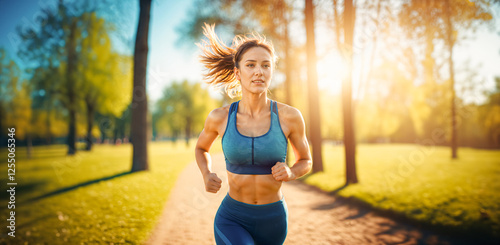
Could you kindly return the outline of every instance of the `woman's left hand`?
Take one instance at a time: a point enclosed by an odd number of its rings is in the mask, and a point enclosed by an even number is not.
[[[289,167],[283,162],[277,162],[272,168],[272,174],[275,180],[280,181],[290,181],[295,179],[295,176]]]

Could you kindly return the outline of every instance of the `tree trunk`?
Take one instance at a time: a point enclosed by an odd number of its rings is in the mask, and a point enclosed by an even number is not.
[[[50,118],[51,112],[51,108],[50,106],[47,110],[47,118],[45,124],[46,122],[47,131],[46,140],[46,144],[49,145],[52,143],[51,124]]]
[[[88,99],[86,100],[87,110],[87,127],[86,146],[86,151],[90,151],[92,148],[92,131],[94,120],[95,110],[95,106],[92,104],[90,99]]]
[[[357,91],[357,102],[361,101],[361,99],[363,95],[362,91],[367,91],[371,84],[370,83],[371,80],[374,63],[375,54],[377,49],[377,41],[379,32],[373,32],[372,34],[371,32],[372,38],[373,48],[372,48],[370,53],[367,71],[365,77],[361,76],[361,83],[358,90]],[[381,4],[382,0],[378,0],[377,4],[376,15],[376,20],[380,20]],[[377,21],[374,28],[375,30],[379,30],[380,23],[381,22]],[[356,102],[353,106],[353,108],[355,108],[357,104]],[[363,67],[360,71],[364,71]],[[362,62],[362,66],[364,63],[366,62]]]
[[[454,42],[452,34],[453,32],[453,27],[451,21],[451,8],[449,0],[445,0],[446,15],[447,27],[447,40],[449,56],[448,57],[449,68],[450,78],[451,102],[451,118],[451,141],[452,159],[458,158],[457,153],[457,138],[456,117],[455,98],[455,94],[454,83],[455,85],[454,76],[453,52]]]
[[[74,74],[76,71],[76,42],[75,37],[77,25],[75,18],[71,18],[70,30],[67,46],[67,60],[66,79],[68,104],[67,103],[69,118],[68,137],[67,141],[68,147],[68,155],[74,155],[76,152],[76,104],[75,79]]]
[[[140,12],[137,30],[134,54],[134,80],[133,93],[132,110],[131,133],[133,147],[132,172],[144,170],[148,170],[147,139],[147,113],[146,78],[148,50],[148,39],[150,16],[151,0],[140,0]]]
[[[32,146],[32,140],[31,133],[27,133],[26,137],[27,145],[27,158],[30,159],[31,159],[33,147]]]
[[[98,120],[99,121],[98,125],[100,132],[101,137],[100,144],[103,144],[105,139],[106,139],[106,131],[105,131],[106,129],[104,123],[103,125],[104,118],[100,116]]]
[[[344,57],[347,63],[347,75],[342,84],[343,112],[344,134],[344,142],[346,165],[346,185],[358,182],[356,170],[355,149],[355,144],[354,127],[352,105],[352,74],[353,64],[352,60],[353,56],[353,45],[354,23],[354,10],[352,0],[344,0],[344,45],[343,49],[345,57]]]
[[[333,0],[334,19],[335,23],[336,44],[338,51],[341,51],[341,47],[342,47],[340,39],[340,33],[341,35],[340,29],[340,19],[338,15],[338,11],[337,8],[338,4],[338,0]]]
[[[434,84],[435,86],[434,75],[434,70],[435,62],[431,54],[434,52],[434,38],[435,32],[433,24],[436,24],[432,22],[431,15],[432,9],[435,8],[433,1],[427,0],[425,2],[425,12],[424,16],[425,24],[425,54],[423,66],[424,70],[424,77],[425,83],[435,89]]]
[[[3,145],[5,141],[6,143],[7,141],[4,135],[7,135],[8,130],[9,129],[4,126],[7,126],[3,124],[3,120],[6,118],[5,113],[4,107],[1,100],[0,103],[0,143],[1,141]],[[4,93],[1,91],[1,87],[0,89],[0,93]]]
[[[186,118],[185,135],[186,146],[189,147],[189,141],[191,134],[192,119],[189,117],[187,118]]]
[[[113,144],[116,144],[118,139],[118,133],[119,127],[118,129],[119,118],[115,118],[115,122],[113,132]]]
[[[318,172],[323,171],[322,150],[321,128],[320,121],[319,98],[317,71],[317,63],[315,43],[314,24],[314,6],[312,0],[305,0],[305,17],[306,33],[307,37],[306,41],[307,59],[307,70],[309,106],[310,124],[309,130],[313,153],[313,163],[312,172]]]
[[[118,136],[125,144],[125,138],[129,138],[128,135],[125,134],[126,122],[124,118],[122,117],[118,119],[117,128],[118,126]]]
[[[289,20],[287,14],[287,8],[286,4],[284,0],[281,0],[278,2],[279,6],[279,14],[281,26],[281,33],[280,39],[283,43],[283,47],[284,57],[283,56],[284,63],[285,85],[284,83],[285,91],[285,104],[292,105],[292,71],[293,67],[292,63],[292,59],[290,56],[290,51],[291,47],[289,33]],[[289,165],[291,157],[292,151],[289,143],[287,146],[287,151],[286,164]]]
[[[280,0],[279,5],[282,32],[281,33],[281,40],[283,41],[284,53],[285,87],[285,103],[291,106],[292,102],[291,100],[292,98],[292,60],[290,56],[290,51],[291,47],[289,35],[289,20],[287,14],[286,4],[284,0]]]

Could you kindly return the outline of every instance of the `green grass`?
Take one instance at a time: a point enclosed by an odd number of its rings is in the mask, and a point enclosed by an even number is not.
[[[343,146],[324,145],[324,172],[310,175],[305,178],[305,182],[327,191],[338,190],[338,195],[346,197],[352,197],[379,209],[393,211],[397,214],[434,228],[441,228],[448,231],[470,234],[481,234],[498,238],[500,234],[500,151],[460,148],[458,152],[459,157],[456,161],[451,159],[451,150],[447,147],[438,147],[395,144],[389,145],[358,145],[357,150],[357,170],[359,183],[342,188],[345,181],[345,167]]]
[[[22,244],[26,242],[30,244],[70,244],[121,243],[137,244],[145,241],[156,224],[178,175],[189,162],[194,161],[194,144],[187,148],[184,142],[175,143],[149,143],[149,157],[150,171],[130,173],[132,152],[132,145],[96,145],[91,152],[78,152],[76,156],[66,157],[66,147],[62,145],[34,147],[33,158],[26,160],[26,148],[16,148],[16,180],[18,184],[16,188],[16,238],[6,237],[7,197],[4,189],[1,196],[0,218],[3,222],[1,243]],[[1,164],[0,169],[2,183],[6,183],[7,164]],[[2,152],[2,163],[5,163],[6,152]]]

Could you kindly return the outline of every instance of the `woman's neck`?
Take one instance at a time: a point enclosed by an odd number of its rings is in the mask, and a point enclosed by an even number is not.
[[[247,113],[251,115],[251,116],[260,114],[260,113],[264,111],[269,110],[268,108],[270,108],[269,104],[270,102],[267,97],[267,93],[262,93],[264,94],[243,94],[242,97],[241,101],[239,103],[240,113]]]

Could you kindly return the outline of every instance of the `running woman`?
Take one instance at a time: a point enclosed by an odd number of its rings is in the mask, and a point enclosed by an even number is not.
[[[209,84],[218,87],[224,87],[226,92],[231,97],[242,95],[240,100],[227,106],[215,109],[206,118],[204,128],[198,139],[195,151],[196,160],[204,180],[206,192],[216,193],[221,189],[222,181],[211,169],[210,148],[218,136],[222,136],[222,146],[225,159],[228,178],[229,190],[218,210],[214,222],[214,232],[216,243],[227,245],[231,244],[238,245],[255,244],[272,245],[283,244],[287,234],[288,217],[287,206],[281,190],[282,182],[294,180],[311,171],[312,162],[305,130],[304,120],[299,110],[290,106],[268,99],[268,92],[277,58],[272,44],[259,34],[236,36],[231,47],[226,46],[215,33],[214,26],[204,25],[204,34],[208,39],[199,44],[202,51],[201,60],[208,71],[204,78]],[[293,146],[296,161],[290,168],[286,163],[288,141]]]

